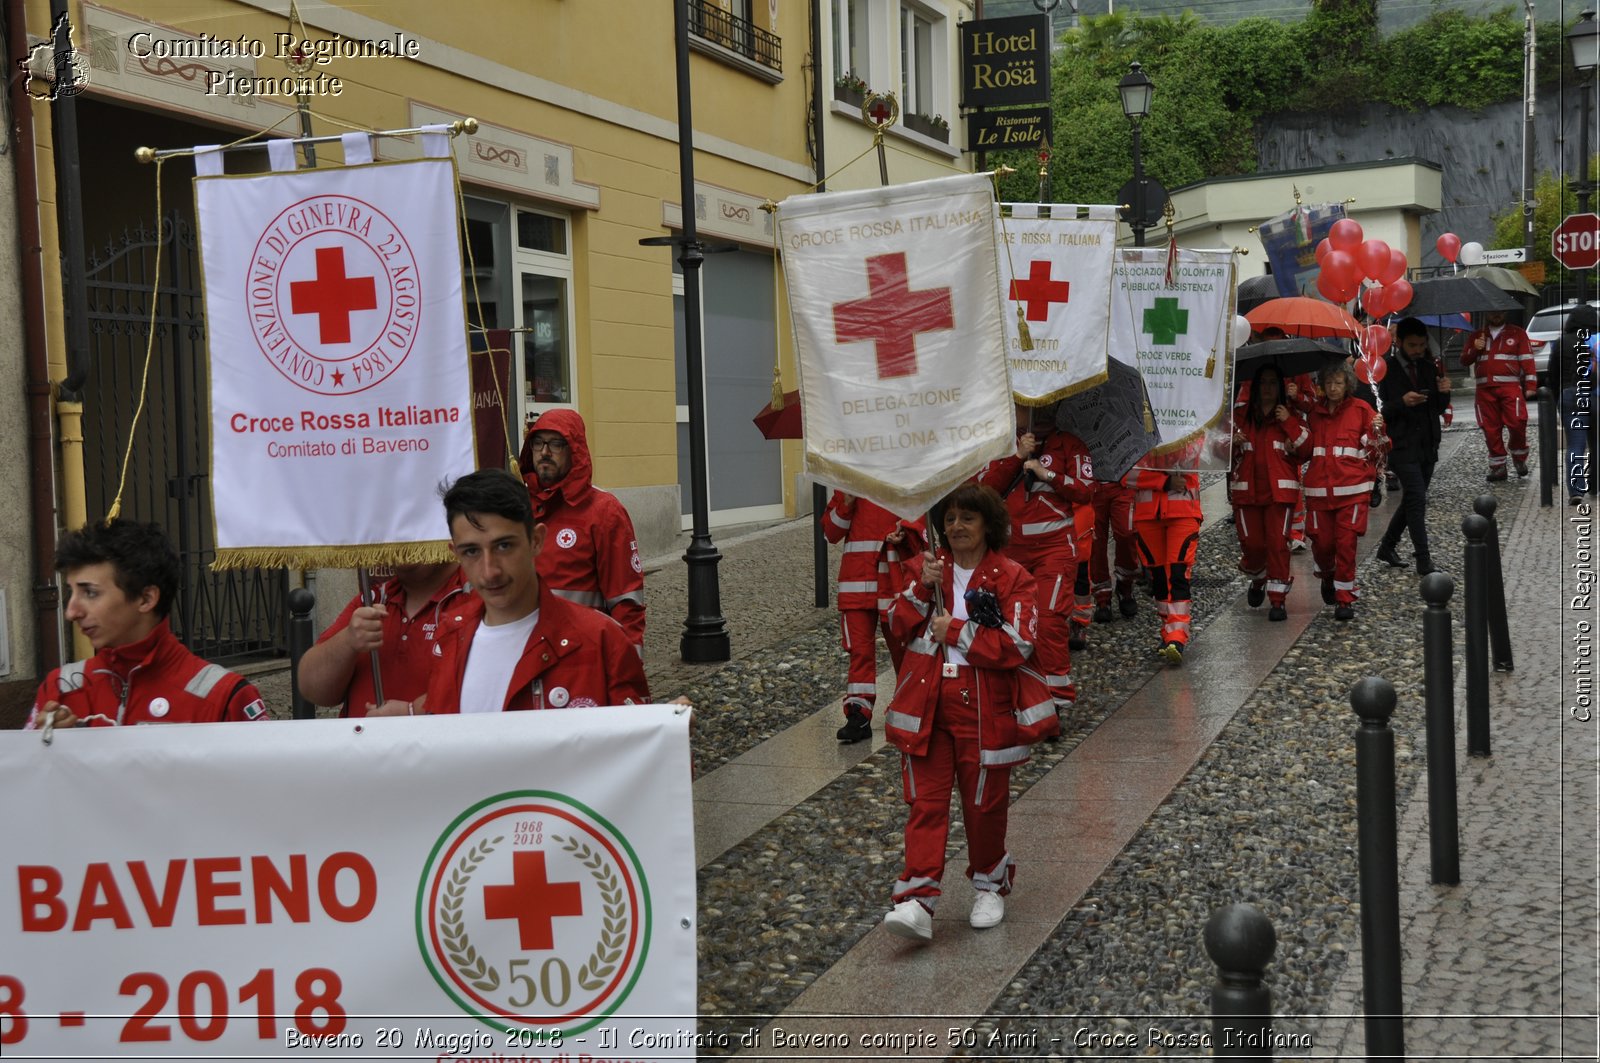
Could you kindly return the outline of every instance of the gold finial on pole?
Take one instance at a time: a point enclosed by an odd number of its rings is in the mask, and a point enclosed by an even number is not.
[[[149,164],[155,161],[156,157],[156,149],[149,147],[140,147],[135,150],[134,155],[136,162],[143,164]]]

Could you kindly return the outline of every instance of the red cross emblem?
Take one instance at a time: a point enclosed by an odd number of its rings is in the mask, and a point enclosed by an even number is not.
[[[296,314],[314,314],[318,315],[320,340],[322,344],[347,343],[351,341],[350,314],[356,311],[377,309],[375,277],[345,277],[345,260],[343,247],[318,247],[315,252],[316,279],[308,281],[295,281],[290,284],[291,311]]]
[[[869,340],[875,343],[879,379],[912,375],[916,372],[915,337],[919,333],[954,329],[951,288],[910,290],[905,252],[866,257],[869,295],[864,298],[837,303],[833,307],[836,343]]]
[[[1030,321],[1044,321],[1048,319],[1051,304],[1057,302],[1065,303],[1069,301],[1070,283],[1066,281],[1052,281],[1050,277],[1052,264],[1049,260],[1036,260],[1031,263],[1028,279],[1012,279],[1009,294],[1010,300],[1027,303],[1026,319]]]
[[[576,882],[552,883],[547,880],[545,853],[541,850],[519,850],[513,853],[513,884],[488,886],[483,889],[485,917],[489,919],[512,919],[518,923],[519,946],[524,951],[553,949],[553,918],[582,915],[581,885]]]

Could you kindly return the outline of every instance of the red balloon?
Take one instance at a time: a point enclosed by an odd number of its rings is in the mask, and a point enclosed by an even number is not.
[[[1324,258],[1321,269],[1324,275],[1329,275],[1334,283],[1341,288],[1358,286],[1361,277],[1360,268],[1351,254],[1335,249]]]
[[[1366,288],[1361,295],[1361,303],[1367,314],[1374,319],[1382,317],[1386,314],[1387,290],[1380,286]]]
[[[1436,250],[1446,261],[1452,263],[1456,263],[1462,244],[1460,238],[1452,233],[1446,233],[1437,238],[1436,245]]]
[[[1384,240],[1370,239],[1363,242],[1355,252],[1356,259],[1365,276],[1381,282],[1383,272],[1388,268],[1390,247]]]
[[[1363,240],[1363,231],[1361,225],[1350,218],[1343,218],[1333,224],[1329,231],[1328,239],[1333,249],[1339,251],[1354,252]]]
[[[1385,285],[1391,284],[1403,278],[1408,267],[1408,263],[1405,254],[1400,250],[1391,248],[1389,252],[1389,260],[1382,273],[1378,278]]]
[[[1324,271],[1318,277],[1317,286],[1318,292],[1328,301],[1339,304],[1345,304],[1354,299],[1357,293],[1359,282],[1342,283],[1339,279]]]
[[[1382,381],[1387,371],[1387,363],[1381,358],[1362,357],[1356,361],[1355,372],[1359,380],[1364,383],[1375,385]]]
[[[1402,279],[1394,282],[1386,287],[1388,298],[1386,304],[1388,312],[1397,313],[1404,310],[1412,301],[1414,297],[1414,288],[1408,281]]]
[[[1327,254],[1332,250],[1332,246],[1327,238],[1324,238],[1317,243],[1315,250],[1315,258],[1318,265],[1321,266]]]
[[[1388,329],[1381,325],[1368,325],[1362,335],[1361,345],[1366,357],[1374,360],[1381,359],[1388,351],[1392,344],[1392,335]]]

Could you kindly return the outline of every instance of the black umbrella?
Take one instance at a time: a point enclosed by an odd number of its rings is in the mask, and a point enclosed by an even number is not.
[[[1238,285],[1237,296],[1237,313],[1242,315],[1269,300],[1279,297],[1280,293],[1277,287],[1276,278],[1271,275],[1263,275],[1246,279]]]
[[[1348,352],[1335,343],[1307,337],[1292,337],[1251,343],[1237,349],[1235,356],[1235,380],[1248,379],[1262,360],[1271,360],[1285,377],[1319,371],[1332,360],[1345,358]]]
[[[1153,419],[1145,420],[1150,403],[1143,379],[1137,370],[1113,357],[1107,360],[1108,378],[1103,383],[1063,399],[1056,406],[1055,418],[1058,429],[1071,432],[1083,441],[1089,453],[1097,479],[1108,482],[1120,479],[1141,456],[1160,443],[1160,432]]]
[[[1438,316],[1479,311],[1515,311],[1523,309],[1517,300],[1488,281],[1481,278],[1458,275],[1441,277],[1415,282],[1412,302],[1397,314],[1402,317]]]

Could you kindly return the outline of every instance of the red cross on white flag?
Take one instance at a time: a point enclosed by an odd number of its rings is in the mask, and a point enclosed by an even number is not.
[[[1004,356],[993,193],[987,176],[965,175],[885,188],[792,197],[779,206],[777,216],[800,372],[806,472],[908,517],[921,514],[986,462],[1011,450],[1013,417]]]

